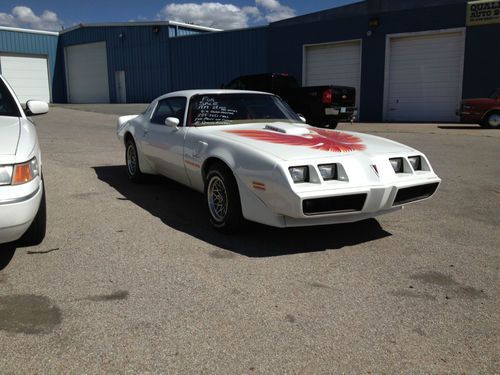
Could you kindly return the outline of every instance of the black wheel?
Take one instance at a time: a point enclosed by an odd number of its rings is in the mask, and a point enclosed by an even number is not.
[[[334,129],[337,128],[338,124],[338,122],[336,121],[332,121],[325,126],[325,127],[330,129]]]
[[[0,244],[0,271],[4,269],[10,262],[14,255],[16,250],[16,248],[13,243],[9,243],[7,244]]]
[[[39,208],[35,217],[32,223],[26,232],[21,239],[21,244],[24,246],[33,246],[38,245],[42,242],[45,237],[46,231],[46,206],[45,187],[45,183],[43,186],[42,196]]]
[[[500,113],[499,111],[495,111],[488,114],[483,121],[481,125],[482,127],[487,128],[496,129],[500,128]]]
[[[222,232],[227,233],[233,233],[238,231],[243,225],[243,218],[239,193],[237,183],[230,169],[222,163],[218,163],[211,167],[207,175],[205,185],[205,197],[207,205],[209,220],[213,227]]]
[[[136,145],[133,138],[129,137],[126,142],[126,148],[125,157],[127,174],[130,180],[134,182],[139,182],[144,179],[144,175],[140,171],[138,154]]]

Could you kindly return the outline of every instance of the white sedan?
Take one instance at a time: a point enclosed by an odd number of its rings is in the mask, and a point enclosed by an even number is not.
[[[35,126],[27,116],[31,116],[48,112],[48,103],[33,100],[26,103],[26,111],[22,108],[13,91],[4,78],[0,76],[0,244],[12,242],[23,237],[26,244],[33,245],[41,243],[45,235],[46,225],[46,209],[40,150]]]
[[[239,229],[245,219],[276,227],[287,227],[352,222],[399,210],[407,203],[424,200],[434,194],[441,181],[434,172],[428,159],[419,151],[396,142],[371,135],[315,128],[308,125],[278,97],[269,93],[229,90],[191,90],[170,93],[154,100],[142,114],[119,117],[116,133],[125,148],[126,168],[130,180],[138,181],[146,174],[160,174],[204,193],[209,220],[215,228],[227,232]]]

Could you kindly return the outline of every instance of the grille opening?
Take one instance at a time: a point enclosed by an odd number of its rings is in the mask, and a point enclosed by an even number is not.
[[[302,203],[303,213],[306,215],[315,215],[333,213],[337,213],[357,211],[361,211],[364,205],[367,195],[368,194],[355,194],[349,195],[323,198],[305,199]]]
[[[399,205],[410,202],[427,198],[431,196],[436,190],[439,184],[440,183],[432,183],[430,184],[422,185],[405,188],[399,189],[396,195],[393,205]]]

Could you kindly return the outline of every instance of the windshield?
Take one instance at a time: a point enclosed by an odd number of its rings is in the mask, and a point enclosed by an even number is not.
[[[490,96],[491,99],[499,99],[500,97],[500,89],[495,89],[497,90],[494,90],[492,94]]]
[[[279,98],[273,95],[257,94],[234,94],[208,94],[196,95],[191,98],[188,117],[188,126],[201,126],[228,125],[255,122],[301,122],[300,118],[290,109],[290,107]]]
[[[15,101],[10,92],[5,84],[1,78],[0,81],[0,116],[7,116],[20,117],[19,109]]]

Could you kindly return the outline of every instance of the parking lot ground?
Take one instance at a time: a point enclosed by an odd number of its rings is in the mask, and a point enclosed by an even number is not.
[[[47,190],[48,230],[46,239],[39,247],[18,248],[10,264],[0,274],[0,368],[2,373],[164,373],[218,374],[417,373],[499,373],[499,316],[500,132],[453,124],[342,124],[340,128],[377,134],[412,146],[426,153],[443,182],[435,197],[395,213],[361,223],[306,228],[278,229],[252,224],[241,234],[227,237],[212,230],[205,217],[201,195],[167,179],[155,178],[139,186],[127,181],[124,168],[124,150],[115,137],[116,109],[103,113],[54,106],[49,114],[36,118],[43,156],[43,168]]]

